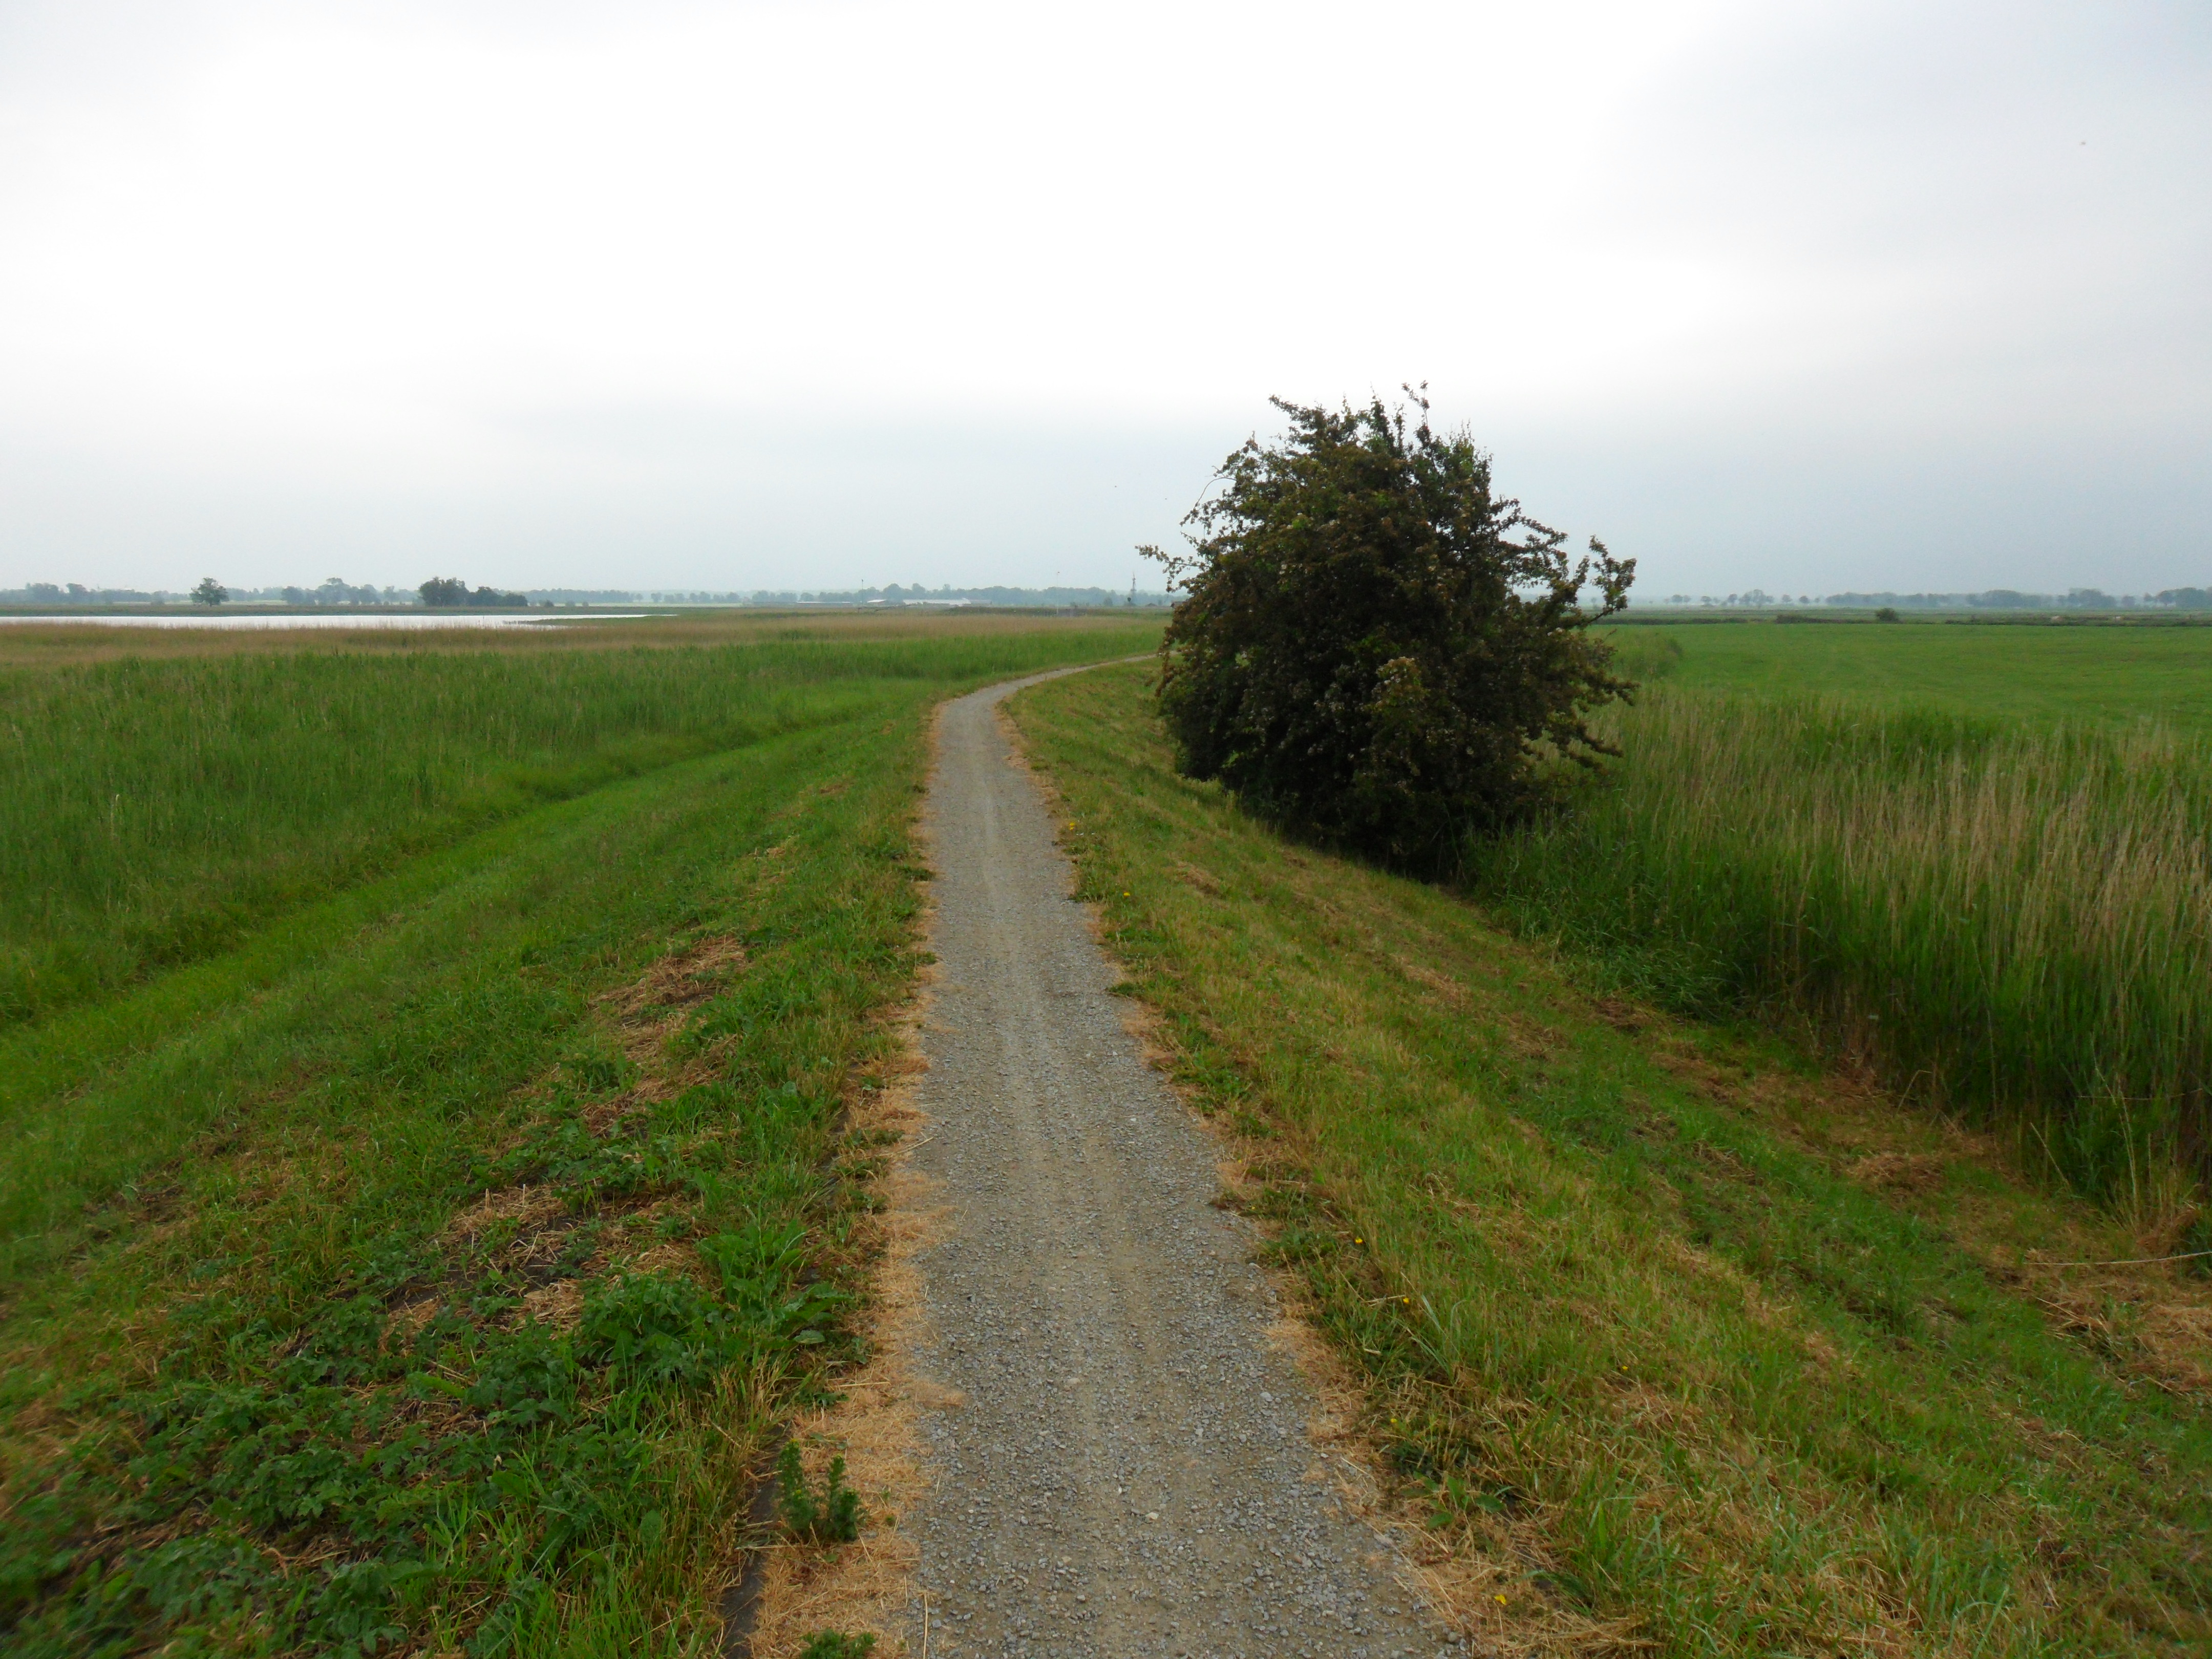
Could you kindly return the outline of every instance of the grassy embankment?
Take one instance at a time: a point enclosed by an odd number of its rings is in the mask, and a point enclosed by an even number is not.
[[[841,1102],[885,1051],[874,1016],[909,981],[915,890],[908,836],[930,703],[960,686],[1144,647],[1141,629],[975,618],[902,627],[630,631],[609,638],[234,648],[227,636],[144,659],[77,644],[14,647],[0,798],[11,882],[6,939],[15,963],[83,965],[0,1036],[0,1637],[10,1653],[707,1652],[750,1475],[774,1421],[851,1347],[840,1317],[856,1281],[867,1150],[841,1141]]]
[[[2212,1243],[2197,1227],[2197,1181],[2212,1160],[2212,630],[1747,626],[1621,630],[1631,662],[1667,667],[1658,651],[1680,649],[1675,669],[1601,722],[1626,754],[1563,813],[1480,854],[1474,878],[1480,896],[1529,933],[1565,942],[1621,988],[1695,1013],[1748,1009],[1805,1024],[1832,1051],[1867,1059],[1915,1097],[2007,1130],[2026,1161],[2052,1170],[2133,1218],[2145,1255]]]
[[[1251,1172],[1240,1200],[1275,1224],[1273,1251],[1310,1285],[1320,1323],[1371,1389],[1372,1421],[1405,1498],[1429,1513],[1438,1583],[1499,1638],[1581,1652],[1616,1641],[1669,1654],[2186,1655],[2212,1644],[2211,1297],[2168,1268],[2069,1270],[2057,1261],[2128,1255],[2128,1239],[2101,1211],[2008,1179],[1994,1147],[1822,1074],[1786,1046],[1593,998],[1547,953],[1507,939],[1455,896],[1285,844],[1207,787],[1174,775],[1139,670],[1107,670],[1026,692],[1012,708],[1068,807],[1068,842],[1135,993],[1158,1010],[1185,1083],[1243,1136]]]

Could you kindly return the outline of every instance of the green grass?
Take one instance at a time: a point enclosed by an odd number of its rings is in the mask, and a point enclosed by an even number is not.
[[[1935,707],[1976,717],[2107,723],[2154,722],[2196,733],[2212,728],[2212,627],[2040,626],[1911,621],[1894,625],[1856,622],[1794,625],[1747,622],[1710,624],[1641,624],[1607,630],[1635,653],[1672,641],[1681,653],[1671,678],[1682,687],[1766,695],[1808,693]]]
[[[2174,1655],[2212,1644],[2212,1438],[2203,1345],[2204,1294],[2158,1270],[2069,1276],[2035,1260],[2119,1255],[2125,1240],[2100,1212],[2010,1181],[1992,1150],[1823,1075],[1790,1048],[1594,998],[1548,954],[1510,939],[1455,896],[1286,844],[1210,787],[1177,777],[1150,710],[1145,672],[1115,668],[1034,689],[1012,705],[1035,757],[1061,792],[1082,884],[1198,1101],[1240,1128],[1252,1172],[1241,1200],[1272,1223],[1273,1255],[1304,1279],[1322,1327],[1364,1381],[1399,1499],[1427,1516],[1437,1581],[1496,1644],[1569,1653],[1626,1641],[1665,1655]]]
[[[1522,928],[1594,960],[1607,981],[1702,1015],[1753,1011],[1808,1024],[1832,1052],[1871,1060],[1919,1100],[2008,1128],[2027,1158],[2136,1216],[2148,1254],[2180,1245],[2197,1200],[2176,1168],[2212,1169],[2212,734],[2120,717],[2163,705],[2212,640],[2204,630],[1747,627],[1622,631],[1626,659],[1650,682],[1635,707],[1609,712],[1601,724],[1624,753],[1601,777],[1579,782],[1565,809],[1473,854],[1473,890]],[[1754,650],[1731,641],[1748,633],[1779,642]]]
[[[966,629],[926,635],[655,651],[457,652],[451,665],[381,651],[327,655],[289,671],[388,735],[459,686],[484,717],[435,833],[364,835],[298,890],[271,888],[185,967],[145,961],[0,1039],[0,1643],[12,1654],[696,1654],[718,1649],[718,1601],[776,1421],[858,1351],[848,1310],[866,1283],[870,1148],[846,1140],[842,1110],[891,1042],[878,1018],[914,973],[911,820],[925,764],[927,709],[948,691],[1037,666],[1143,648],[1127,628]],[[410,810],[398,738],[364,738],[376,762],[354,775],[320,767],[304,719],[265,740],[302,761],[295,800],[348,799],[340,829]],[[256,848],[315,847],[305,808],[267,842],[212,834],[172,867],[219,873]],[[40,689],[40,718],[122,692],[70,669]],[[489,757],[570,769],[561,789],[532,793]],[[252,698],[211,692],[193,704],[204,721],[254,720]],[[485,663],[513,674],[514,717],[502,728]],[[255,749],[186,726],[204,755]],[[623,749],[641,731],[668,750]]]
[[[436,636],[387,635],[373,653],[328,643],[275,653],[234,635],[194,653],[0,665],[0,1025],[28,1018],[239,944],[260,921],[527,808],[679,759],[851,714],[890,684],[1052,662],[1064,625],[1034,621],[1026,633],[947,625],[933,636],[788,625],[676,630],[674,644],[657,644],[651,623],[629,634],[600,627],[597,651],[544,640],[535,650]]]

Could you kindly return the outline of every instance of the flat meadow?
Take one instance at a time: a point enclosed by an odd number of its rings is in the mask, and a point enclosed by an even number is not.
[[[1600,723],[1624,752],[1596,778],[1566,778],[1562,809],[1470,859],[1469,889],[1524,933],[1555,940],[1589,960],[1613,987],[1702,1016],[1750,1014],[1796,1025],[1830,1054],[1869,1065],[1913,1099],[2010,1135],[2024,1161],[2127,1211],[2151,1255],[2212,1243],[2198,1223],[2200,1185],[2212,1162],[2212,629],[2167,627],[1748,623],[1623,627],[1612,633],[1642,692]]]
[[[912,982],[918,895],[910,834],[935,701],[977,683],[1147,649],[1158,623],[1097,616],[678,617],[486,635],[0,633],[0,1645],[11,1654],[692,1654],[719,1650],[746,1504],[780,1425],[860,1348],[876,1146],[844,1128],[846,1107],[897,1060],[884,1015]]]
[[[1719,623],[1639,623],[1607,629],[1632,655],[1656,647],[1673,658],[1669,683],[1697,690],[1766,694],[1811,693],[1889,703],[1939,707],[1984,717],[2122,725],[2156,724],[2191,732],[2212,729],[2212,627],[2169,624],[1911,620],[1891,625],[1864,621],[1778,623],[1763,619]]]

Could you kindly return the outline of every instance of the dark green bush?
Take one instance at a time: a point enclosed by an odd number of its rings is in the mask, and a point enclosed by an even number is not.
[[[1465,433],[1435,434],[1419,398],[1420,423],[1409,431],[1405,410],[1304,408],[1277,400],[1291,428],[1279,444],[1249,441],[1222,464],[1215,492],[1188,515],[1192,554],[1171,556],[1147,547],[1184,593],[1163,642],[1160,701],[1182,770],[1224,782],[1254,810],[1322,840],[1401,866],[1432,871],[1455,861],[1468,838],[1522,817],[1544,796],[1545,761],[1558,755],[1585,762],[1607,750],[1583,723],[1590,708],[1628,691],[1589,624],[1623,607],[1635,568],[1592,539],[1589,556],[1571,561],[1564,538],[1492,493],[1490,462]]]

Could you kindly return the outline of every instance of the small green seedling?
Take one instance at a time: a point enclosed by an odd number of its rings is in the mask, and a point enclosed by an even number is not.
[[[863,1517],[858,1493],[844,1484],[846,1464],[842,1455],[833,1458],[818,1494],[811,1487],[802,1466],[799,1444],[794,1441],[787,1443],[777,1462],[784,1526],[793,1537],[820,1543],[851,1542],[859,1537]]]

